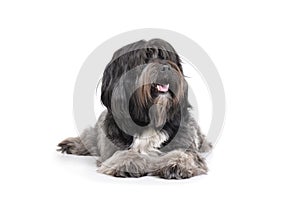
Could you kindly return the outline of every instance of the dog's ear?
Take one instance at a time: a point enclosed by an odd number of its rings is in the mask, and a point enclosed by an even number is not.
[[[138,122],[145,122],[148,116],[145,115],[146,111],[142,111],[144,108],[139,108],[139,104],[135,101],[134,102],[134,97],[136,93],[136,84],[139,74],[136,70],[131,70],[133,71],[126,72],[114,83],[110,83],[108,86],[109,90],[103,90],[102,95],[102,101],[108,101],[107,104],[108,111],[112,113],[114,120],[117,124],[120,129],[127,134],[132,134],[141,132],[144,128]]]
[[[183,109],[186,110],[189,108],[193,108],[192,107],[189,101],[188,100],[188,84],[186,80],[184,78],[184,87],[183,85],[184,89],[184,95],[182,101]]]
[[[111,99],[110,106],[112,112],[113,110],[114,117],[118,118],[120,119],[129,117],[129,95],[127,91],[129,90],[130,84],[128,81],[119,80],[114,86],[110,99]]]
[[[121,80],[121,77],[118,76],[118,72],[115,71],[120,70],[120,66],[118,70],[117,67],[119,66],[114,66],[114,64],[110,64],[106,69],[103,75],[102,81],[101,92],[101,100],[104,105],[110,112],[112,108],[112,103],[116,105],[113,105],[115,109],[121,111],[125,109],[125,105],[122,105],[129,101],[128,99],[128,95],[126,92],[131,85],[129,84],[133,84],[128,81]]]
[[[103,74],[101,90],[101,99],[102,103],[106,106],[108,110],[111,110],[111,101],[112,93],[114,89],[116,84],[123,75],[135,67],[146,63],[148,59],[147,58],[146,51],[144,47],[147,41],[142,40],[134,43],[129,44],[121,48],[115,52],[109,64],[107,65]],[[125,91],[120,91],[121,93]]]
[[[102,80],[101,91],[101,100],[104,106],[109,110],[111,110],[111,97],[113,89],[115,84],[116,83],[111,80],[114,80],[115,76],[112,72],[112,66],[108,65],[105,70],[103,74]]]
[[[121,83],[119,83],[121,77],[128,69],[128,65],[124,60],[129,56],[125,54],[119,57],[118,58],[115,54],[111,62],[107,65],[103,74],[102,80],[101,91],[101,100],[104,106],[110,111],[111,109],[111,104],[113,91],[115,90],[117,84],[119,84],[119,87],[123,87]],[[124,90],[120,90],[118,94],[115,95],[120,95],[120,98],[124,97],[126,97],[121,94],[125,92]],[[121,99],[119,100],[123,100],[125,99]]]

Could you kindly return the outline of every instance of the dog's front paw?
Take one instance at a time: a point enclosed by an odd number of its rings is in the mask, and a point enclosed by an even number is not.
[[[167,162],[166,164],[165,164],[159,169],[154,173],[154,175],[167,179],[183,179],[207,173],[208,169],[204,160],[193,153],[188,153],[179,151],[175,151],[170,153],[171,154],[173,154]]]
[[[74,150],[75,150],[76,142],[76,138],[70,138],[72,137],[68,138],[64,140],[57,145],[60,148],[58,149],[56,150],[59,151],[62,153],[73,154]]]
[[[147,160],[143,159],[141,155],[135,152],[126,150],[127,151],[119,151],[114,154],[114,155],[104,162],[101,165],[98,169],[97,172],[117,177],[139,177],[147,175],[147,168],[146,161]]]
[[[89,152],[84,146],[79,137],[71,137],[64,140],[57,145],[60,148],[56,150],[59,151],[62,153],[72,154],[81,155],[87,155],[91,154]]]
[[[105,166],[107,165],[103,165],[97,169],[97,172],[108,175],[118,177],[140,177],[146,175],[140,172],[137,172],[135,173],[126,169],[126,166],[118,166],[117,168],[113,167]]]
[[[127,174],[123,173],[118,169],[114,168],[110,166],[106,166],[105,164],[101,164],[101,165],[97,170],[97,172],[108,175],[118,177],[126,177],[125,175]]]

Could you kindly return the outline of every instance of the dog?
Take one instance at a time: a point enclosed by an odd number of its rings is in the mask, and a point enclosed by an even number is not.
[[[212,146],[201,132],[196,120],[190,115],[191,106],[188,100],[188,85],[185,79],[180,57],[172,46],[167,42],[161,39],[152,39],[148,41],[142,40],[127,45],[116,51],[104,70],[101,88],[101,100],[106,109],[100,116],[95,126],[87,129],[78,137],[67,138],[58,144],[58,151],[69,154],[91,156],[97,156],[97,172],[118,177],[139,177],[149,175],[169,179],[183,179],[207,173],[208,169],[203,153],[211,152]]]

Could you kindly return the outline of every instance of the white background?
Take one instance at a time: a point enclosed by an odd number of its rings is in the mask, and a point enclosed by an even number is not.
[[[185,199],[189,198],[206,199],[299,199],[300,162],[299,157],[300,112],[299,75],[300,32],[299,23],[300,15],[297,1],[210,1],[204,2],[198,1],[181,3],[174,1],[127,1],[102,2],[98,1],[50,1],[46,4],[39,1],[9,1],[0,3],[0,114],[1,130],[0,199],[156,199]],[[93,159],[70,156],[62,156],[55,152],[57,142],[69,136],[76,135],[72,112],[73,89],[77,74],[86,57],[102,42],[117,34],[134,29],[147,27],[164,28],[180,32],[200,44],[213,60],[222,78],[225,89],[227,110],[225,124],[221,138],[208,162],[210,170],[208,175],[181,181],[168,181],[150,177],[138,179],[119,179],[97,174]]]

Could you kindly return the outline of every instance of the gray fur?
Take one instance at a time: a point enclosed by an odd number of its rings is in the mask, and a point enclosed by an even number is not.
[[[166,139],[163,133],[159,133],[150,130],[146,133],[134,139],[130,149],[120,149],[107,138],[103,128],[103,124],[107,111],[104,111],[99,118],[99,119],[94,128],[86,129],[80,137],[72,138],[68,138],[60,143],[58,146],[61,147],[60,152],[65,153],[79,155],[93,155],[99,157],[97,164],[99,167],[97,171],[104,174],[120,177],[139,177],[147,175],[157,176],[168,179],[178,179],[187,178],[198,175],[207,173],[208,169],[200,152],[207,152],[211,150],[211,145],[205,140],[205,136],[200,133],[197,123],[192,119],[187,125],[190,129],[181,128],[174,139],[167,145],[163,148],[159,149],[161,143],[165,141]],[[199,151],[198,153],[188,149],[196,147]],[[190,143],[191,139],[197,139],[192,142],[192,144]],[[188,131],[188,133],[183,131]]]
[[[132,150],[117,151],[112,157],[108,159],[99,167],[97,171],[105,174],[120,177],[139,177],[147,175],[158,176],[162,178],[171,179],[177,179],[190,178],[190,177],[202,174],[206,174],[208,170],[206,164],[203,159],[197,154],[183,150],[174,150],[170,152],[161,155],[149,154],[142,154],[135,151],[131,149]]]

